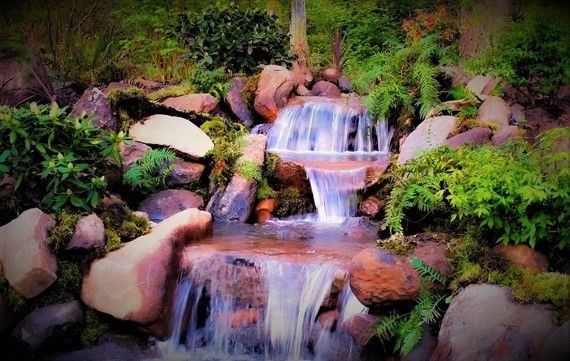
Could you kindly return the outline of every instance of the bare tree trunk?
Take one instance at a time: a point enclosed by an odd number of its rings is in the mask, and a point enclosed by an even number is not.
[[[309,61],[309,48],[307,40],[306,27],[306,17],[305,0],[292,0],[291,14],[290,33],[291,48],[295,58],[293,65],[293,73],[298,79],[300,83],[307,85],[312,81],[312,76]]]

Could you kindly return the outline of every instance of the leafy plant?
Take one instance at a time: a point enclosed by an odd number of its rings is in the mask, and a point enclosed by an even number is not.
[[[169,149],[164,148],[162,149],[156,149],[145,152],[140,159],[135,162],[128,171],[123,174],[123,183],[131,187],[132,190],[138,190],[144,193],[152,193],[164,187],[168,176],[172,170],[171,162],[176,158],[174,152]]]
[[[10,151],[6,159],[6,151],[2,152],[4,171],[14,178],[14,187],[19,197],[33,204],[39,204],[56,211],[65,206],[88,210],[96,206],[106,186],[105,171],[120,162],[118,146],[125,138],[122,132],[117,134],[92,127],[88,117],[68,118],[65,113],[65,108],[60,108],[54,103],[50,105],[38,105],[33,103],[28,107],[14,108],[0,107],[0,148]]]
[[[285,31],[278,26],[275,17],[261,9],[246,9],[234,6],[223,8],[209,7],[199,17],[186,14],[180,15],[175,30],[181,41],[189,49],[189,57],[204,64],[207,68],[212,69],[223,67],[232,72],[242,72],[251,74],[258,64],[289,64],[291,59],[289,52],[289,40]]]
[[[203,62],[199,62],[194,69],[191,75],[190,79],[197,92],[210,93],[220,100],[223,99],[229,90],[230,86],[229,78],[223,67],[221,67],[211,70],[206,67]]]
[[[570,161],[568,152],[561,150],[558,145],[570,140],[570,128],[559,128],[543,134],[535,150],[523,142],[514,143],[499,147],[484,146],[477,148],[464,148],[453,150],[443,147],[429,151],[418,158],[394,169],[393,174],[394,185],[387,204],[386,223],[392,232],[402,232],[405,211],[415,208],[425,214],[435,212],[445,216],[460,229],[467,230],[471,224],[477,226],[479,235],[485,234],[503,243],[527,243],[533,248],[540,242],[556,242],[561,249],[567,246],[570,238],[570,210],[567,206],[570,199],[570,171],[567,166]]]

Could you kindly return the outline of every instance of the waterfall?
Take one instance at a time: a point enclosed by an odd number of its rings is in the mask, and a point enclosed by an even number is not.
[[[318,215],[317,221],[327,223],[339,223],[348,217],[355,215],[357,207],[357,192],[365,186],[366,167],[375,161],[387,158],[392,132],[385,121],[374,122],[367,112],[360,108],[328,100],[309,100],[301,104],[289,105],[282,110],[268,136],[268,150],[276,153],[284,158],[304,164],[311,186]]]
[[[212,272],[207,262],[193,268],[189,276],[181,279],[177,287],[173,307],[173,320],[170,340],[160,344],[163,360],[267,360],[284,361],[307,360],[330,360],[332,350],[343,355],[343,360],[359,360],[359,346],[338,326],[333,330],[323,329],[317,320],[321,307],[329,295],[335,278],[340,272],[337,266],[327,263],[304,264],[281,262],[273,260],[255,260],[255,267],[262,284],[264,300],[263,304],[256,304],[231,294],[227,288],[228,280],[219,277],[219,270]],[[335,306],[339,311],[339,324],[355,313],[367,311],[356,299],[346,281]],[[257,322],[237,328],[232,320],[237,311],[246,309],[260,316]],[[250,266],[235,266],[229,277],[232,284],[248,287],[242,268]],[[211,272],[207,280],[201,277],[205,272]]]

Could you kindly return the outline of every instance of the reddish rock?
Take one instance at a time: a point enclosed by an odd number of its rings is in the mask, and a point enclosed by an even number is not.
[[[153,92],[158,90],[164,87],[165,86],[163,83],[152,80],[142,78],[138,78],[133,81],[133,84],[141,88],[147,93]]]
[[[292,73],[284,67],[275,65],[269,65],[264,67],[264,68],[260,75],[254,103],[254,107],[257,113],[268,122],[274,122],[280,109],[277,103],[278,98],[282,98],[283,96],[287,95],[285,91],[278,91],[281,86],[285,89],[289,89],[292,81],[294,82],[294,78]],[[279,96],[275,97],[277,93]]]
[[[297,82],[290,80],[281,85],[276,91],[274,96],[278,109],[284,108],[288,103],[292,95],[294,90],[297,86]]]
[[[55,226],[56,222],[50,215],[43,213],[39,208],[34,208],[21,213],[19,217],[0,228],[0,262],[5,278],[16,291],[27,298],[31,298],[38,295],[50,286],[56,280],[57,260],[45,244],[49,230]]]
[[[203,198],[191,191],[179,189],[168,189],[168,190],[157,192],[141,202],[138,210],[147,213],[151,221],[156,222],[160,222],[169,217],[183,210],[191,208],[204,208],[204,203]]]
[[[339,89],[344,93],[349,93],[353,91],[353,86],[352,81],[348,77],[343,75],[339,78],[338,83]]]
[[[511,112],[510,108],[506,102],[502,98],[494,96],[490,96],[480,106],[477,118],[482,121],[495,123],[500,128],[508,126],[511,118]]]
[[[277,207],[277,201],[274,199],[265,199],[260,201],[259,201],[257,205],[255,210],[257,223],[263,223],[267,221],[271,218]]]
[[[311,94],[310,90],[305,87],[305,86],[301,84],[296,87],[295,93],[300,96],[310,96]]]
[[[95,248],[103,248],[105,245],[105,231],[103,222],[95,213],[81,218],[80,218],[76,225],[71,239],[65,249],[83,249],[87,250]]]
[[[512,361],[528,361],[538,359],[543,343],[547,337],[555,329],[553,312],[550,306],[537,304],[533,305],[516,303],[512,301],[511,290],[497,286],[482,284],[477,285],[469,285],[454,298],[443,319],[439,333],[437,344],[430,361]]]
[[[511,118],[515,125],[526,119],[526,115],[525,110],[523,106],[517,103],[514,104],[510,106],[511,112]]]
[[[368,248],[355,255],[352,260],[349,275],[350,286],[353,292],[360,302],[368,307],[380,306],[404,300],[412,300],[418,295],[420,288],[420,280],[417,272],[413,269],[408,260],[404,257],[393,255],[385,250],[377,248]]]
[[[118,126],[117,118],[113,113],[106,96],[100,89],[94,87],[86,90],[79,100],[74,105],[70,114],[71,117],[77,117],[84,113],[88,115],[93,116],[92,121],[92,125],[99,128],[111,130],[116,130]]]
[[[218,101],[215,97],[208,93],[201,93],[199,94],[189,94],[181,96],[167,98],[161,103],[164,105],[175,109],[183,112],[187,112],[210,113],[215,111],[218,107]]]
[[[226,97],[227,102],[230,108],[233,113],[241,122],[243,124],[247,126],[253,126],[254,117],[252,112],[249,108],[248,104],[245,103],[242,96],[242,92],[245,87],[247,83],[247,78],[241,77],[237,77],[231,79],[231,87]]]
[[[513,125],[514,126],[505,126],[500,129],[496,131],[491,139],[491,143],[496,146],[499,146],[508,142],[516,139],[520,139],[522,136],[521,132],[518,127]]]
[[[183,185],[192,184],[198,183],[200,180],[205,167],[204,165],[199,163],[189,162],[177,157],[171,164],[172,168],[171,172],[168,176],[166,181],[169,186]]]
[[[276,167],[272,176],[272,181],[281,187],[294,187],[304,194],[311,194],[311,188],[304,168],[301,164],[281,158],[278,159]]]
[[[505,258],[521,268],[528,268],[538,272],[545,272],[548,270],[549,264],[548,260],[545,255],[533,249],[526,245],[508,245],[507,246],[501,245],[496,246],[494,250]]]
[[[152,150],[152,148],[145,144],[136,141],[132,141],[127,144],[122,142],[119,146],[119,151],[121,156],[122,166],[122,171],[125,172],[148,151]]]
[[[231,314],[229,320],[229,324],[231,328],[241,328],[249,326],[257,323],[262,317],[262,313],[258,309],[252,308],[245,309],[241,309],[236,311]]]
[[[444,243],[440,243],[428,241],[426,242],[422,242],[415,247],[413,251],[413,256],[421,260],[426,264],[434,268],[438,271],[444,276],[449,277],[452,273],[452,266],[450,260],[446,257],[447,251],[447,245]]]
[[[194,239],[198,239],[210,234],[212,230],[211,217],[209,213],[193,209],[188,209],[172,216],[155,226],[150,233],[125,244],[118,250],[109,253],[103,258],[94,261],[83,280],[81,297],[84,303],[90,307],[113,316],[118,319],[128,321],[133,321],[143,325],[151,325],[163,320],[165,305],[165,295],[168,281],[177,277],[178,270],[172,267],[177,256],[174,250]]]
[[[324,80],[332,83],[336,83],[338,82],[341,75],[340,71],[336,69],[332,68],[328,68],[323,71],[322,71],[321,75]]]
[[[467,131],[456,135],[446,140],[446,144],[453,149],[457,149],[463,146],[468,144],[473,145],[481,145],[488,142],[490,138],[492,133],[490,129],[486,127],[477,127],[471,129]]]
[[[409,134],[400,146],[400,154],[398,158],[398,164],[403,164],[407,161],[415,158],[422,152],[439,146],[445,144],[446,140],[451,132],[456,126],[458,122],[458,118],[451,116],[437,116],[439,117],[429,118],[420,123],[413,132]]]
[[[483,99],[490,94],[497,84],[497,80],[491,77],[487,76],[478,75],[468,82],[466,86],[472,92],[479,97]]]
[[[330,82],[326,81],[319,81],[314,84],[311,90],[311,94],[314,96],[329,97],[335,98],[336,97],[341,97],[341,93],[338,87],[334,84]]]
[[[362,202],[359,209],[361,214],[369,217],[372,218],[376,217],[379,213],[381,211],[382,205],[380,201],[377,197],[373,196],[369,196],[364,200]]]
[[[318,320],[319,323],[322,328],[330,330],[334,329],[336,326],[337,321],[339,316],[339,311],[335,309],[333,310],[327,311],[319,315]]]
[[[357,341],[359,345],[366,346],[372,337],[372,331],[374,327],[380,319],[380,317],[367,314],[357,314],[350,317],[350,318],[343,322],[342,327],[345,331]]]

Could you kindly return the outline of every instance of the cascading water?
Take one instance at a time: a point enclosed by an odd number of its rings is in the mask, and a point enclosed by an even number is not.
[[[332,101],[318,100],[309,100],[301,104],[287,106],[279,115],[268,136],[268,150],[288,159],[304,164],[312,188],[314,201],[317,208],[319,222],[330,223],[339,223],[356,213],[357,191],[365,186],[367,165],[379,159],[385,159],[388,153],[392,132],[386,122],[380,121],[375,124],[366,111],[362,109]]]

